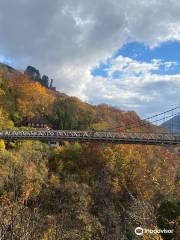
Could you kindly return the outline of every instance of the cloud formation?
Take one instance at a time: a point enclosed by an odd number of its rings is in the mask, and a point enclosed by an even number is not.
[[[166,74],[166,70],[171,70],[175,66],[180,65],[175,62],[168,62],[156,59],[154,59],[150,62],[139,62],[130,58],[126,57],[118,56],[117,58],[113,58],[108,61],[108,65],[105,69],[107,75],[106,77],[98,76],[94,76],[94,84],[89,84],[88,88],[89,90],[90,99],[93,99],[97,102],[109,102],[112,104],[120,102],[122,107],[126,109],[135,109],[142,115],[149,112],[153,112],[160,111],[165,108],[176,102],[179,98],[180,82],[180,74]],[[163,67],[165,71],[163,75],[158,74]]]
[[[126,43],[132,41],[142,42],[151,47],[157,46],[163,42],[169,40],[180,40],[180,1],[176,0],[152,0],[148,1],[140,0],[90,0],[55,0],[51,1],[47,0],[0,0],[0,53],[16,61],[16,65],[20,68],[24,68],[30,64],[35,66],[43,72],[48,74],[53,77],[59,90],[94,103],[105,102],[121,107],[134,107],[138,106],[143,109],[147,101],[156,96],[161,103],[163,96],[157,94],[155,82],[166,88],[171,81],[176,85],[178,76],[163,76],[156,74],[150,74],[149,71],[158,69],[160,63],[156,62],[148,63],[128,62],[125,71],[129,72],[130,76],[122,78],[107,78],[95,77],[91,75],[91,70],[101,62],[111,57],[114,52]],[[152,94],[144,93],[147,86],[141,86],[143,80],[151,84]],[[121,59],[115,59],[112,65],[115,68],[117,64],[122,67],[117,61],[131,61],[131,59]],[[136,82],[134,91],[131,86]],[[98,94],[93,93],[97,88]],[[142,75],[140,80],[138,74]],[[110,71],[114,72],[113,67]],[[152,110],[154,110],[152,101]],[[135,76],[130,73],[133,72]]]

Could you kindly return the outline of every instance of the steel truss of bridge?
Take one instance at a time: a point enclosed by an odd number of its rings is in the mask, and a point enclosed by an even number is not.
[[[44,130],[32,131],[14,131],[7,130],[3,131],[0,131],[0,139],[7,140],[39,140],[48,142],[51,141],[58,142],[65,141],[98,142],[116,144],[135,144],[158,145],[176,145],[180,144],[180,134],[160,133],[120,133],[114,132],[98,131],[100,132],[92,131],[82,131],[58,130],[56,131],[52,130],[48,131]]]

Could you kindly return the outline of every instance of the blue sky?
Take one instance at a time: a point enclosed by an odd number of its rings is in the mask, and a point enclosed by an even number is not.
[[[172,68],[166,69],[162,66],[156,72],[163,75],[164,74],[175,74],[180,73],[180,42],[178,41],[169,41],[164,43],[163,43],[159,46],[154,48],[150,48],[150,47],[142,43],[134,42],[128,43],[124,45],[113,54],[111,58],[108,59],[104,62],[99,65],[99,66],[92,69],[92,75],[95,76],[102,76],[107,77],[107,72],[110,65],[111,59],[115,59],[119,56],[128,57],[135,60],[139,62],[150,62],[154,59],[158,59],[162,61],[169,62],[174,62],[178,65],[174,65]]]
[[[6,64],[10,65],[15,67],[16,65],[15,61],[14,61],[9,58],[7,58],[5,54],[1,53],[0,54],[0,62]]]

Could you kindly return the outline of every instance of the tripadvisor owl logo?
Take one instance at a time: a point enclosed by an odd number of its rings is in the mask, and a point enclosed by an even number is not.
[[[136,235],[142,235],[143,233],[143,228],[139,227],[135,228],[135,231]]]
[[[173,233],[173,228],[172,230],[170,229],[153,229],[155,230],[151,229],[148,229],[144,228],[144,229],[141,227],[136,227],[134,231],[135,231],[135,234],[140,236],[141,235],[145,234],[143,233],[154,234],[158,234],[162,233],[171,234]]]

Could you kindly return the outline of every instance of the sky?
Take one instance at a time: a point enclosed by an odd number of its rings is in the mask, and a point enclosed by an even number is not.
[[[59,91],[78,97],[84,101],[94,104],[106,103],[124,110],[133,110],[143,117],[165,110],[179,103],[180,75],[180,0],[174,0],[97,0],[18,0],[0,0],[0,62],[5,62],[19,69],[25,69],[27,65],[32,65],[39,69],[42,74],[46,74],[54,79],[54,83]]]

